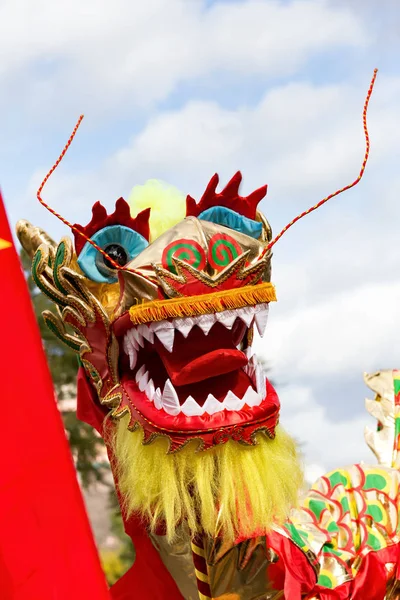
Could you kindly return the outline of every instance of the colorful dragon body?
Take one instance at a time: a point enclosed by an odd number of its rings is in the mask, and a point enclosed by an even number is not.
[[[400,597],[398,562],[398,373],[384,372],[367,380],[378,396],[367,408],[379,420],[379,432],[367,432],[367,440],[379,458],[380,467],[355,466],[323,476],[299,504],[302,473],[294,442],[279,425],[279,399],[251,348],[255,327],[262,336],[267,322],[269,303],[276,299],[271,279],[271,248],[283,233],[272,239],[271,228],[257,206],[266,193],[266,185],[245,197],[238,194],[242,176],[238,172],[219,193],[217,174],[212,178],[199,202],[155,181],[134,189],[129,203],[119,198],[111,215],[97,202],[88,226],[71,225],[76,245],[65,237],[57,246],[45,233],[23,221],[17,227],[21,244],[33,255],[32,274],[39,289],[56,303],[57,312],[43,315],[52,332],[79,355],[78,416],[100,432],[107,444],[128,535],[133,539],[137,555],[133,567],[112,589],[113,599],[202,598],[249,600],[282,598],[373,599]],[[365,114],[373,82],[363,111],[367,148],[359,178],[344,190],[356,184],[363,175],[369,148]],[[337,191],[309,210],[316,209]]]

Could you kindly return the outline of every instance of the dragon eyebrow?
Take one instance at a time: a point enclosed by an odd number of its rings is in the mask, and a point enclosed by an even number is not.
[[[302,218],[319,208],[331,199],[345,191],[346,191],[357,185],[363,176],[369,156],[370,144],[369,135],[367,125],[367,112],[369,103],[373,90],[378,70],[379,69],[374,69],[373,75],[367,94],[365,101],[362,115],[365,140],[365,151],[361,169],[357,178],[351,183],[327,196],[310,208],[297,216],[281,230],[275,238],[265,247],[261,256],[264,256],[267,251],[270,250],[289,228]]]
[[[49,206],[41,197],[42,192],[45,185],[64,157],[68,150],[82,122],[85,115],[81,114],[68,140],[58,158],[44,178],[37,192],[37,198],[42,206],[64,223],[65,225],[85,239],[85,241],[89,243],[109,261],[116,270],[120,271],[126,271],[139,274],[138,271],[120,265],[90,238],[82,231]],[[150,281],[151,279],[140,273],[141,277]]]

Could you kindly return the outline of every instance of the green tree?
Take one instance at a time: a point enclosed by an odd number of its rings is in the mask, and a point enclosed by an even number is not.
[[[121,542],[121,547],[119,548],[118,555],[120,561],[123,569],[123,573],[133,564],[135,557],[135,551],[131,539],[125,534],[124,527],[117,495],[114,488],[110,489],[109,502],[111,513],[111,527],[112,531]]]

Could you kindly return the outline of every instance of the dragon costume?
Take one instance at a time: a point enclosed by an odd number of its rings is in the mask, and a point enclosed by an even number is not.
[[[127,532],[136,547],[136,563],[111,590],[113,599],[166,598],[236,600],[318,598],[322,600],[351,598],[374,599],[400,597],[398,527],[398,378],[396,372],[384,372],[366,380],[378,395],[367,407],[379,420],[379,431],[367,436],[381,463],[379,467],[354,466],[323,476],[299,504],[302,474],[295,444],[279,424],[279,399],[251,348],[255,327],[262,337],[267,323],[269,303],[275,301],[275,287],[270,283],[272,246],[293,223],[342,191],[355,185],[363,176],[369,149],[366,113],[376,73],[368,93],[363,116],[367,148],[361,171],[355,182],[334,193],[298,217],[273,239],[269,224],[257,206],[268,190],[265,185],[247,196],[240,196],[241,173],[237,173],[220,192],[218,175],[213,176],[199,202],[155,181],[134,188],[128,202],[120,197],[110,215],[98,201],[93,207],[91,221],[85,226],[73,225],[49,209],[71,227],[75,243],[65,237],[57,246],[44,232],[24,221],[17,226],[20,241],[33,258],[32,275],[39,289],[56,303],[57,313],[44,313],[44,319],[55,335],[79,355],[78,416],[98,430],[106,441]],[[38,193],[40,202],[43,186],[67,150],[79,125],[79,121],[59,160],[46,177]]]

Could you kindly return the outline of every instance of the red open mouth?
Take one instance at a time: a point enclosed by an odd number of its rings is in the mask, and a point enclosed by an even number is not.
[[[266,386],[266,377],[246,341],[247,332],[255,325],[262,336],[265,330],[268,313],[268,303],[237,309],[191,317],[178,318],[138,325],[118,332],[121,347],[120,366],[122,383],[133,404],[146,418],[159,425],[166,424],[173,429],[178,428],[186,429],[225,425],[249,420],[249,409],[253,417],[265,414]]]

